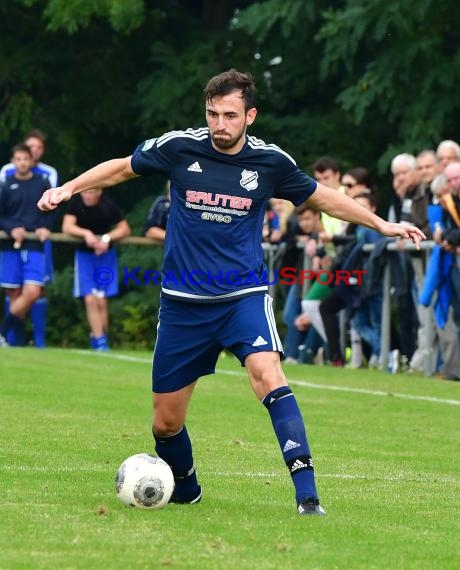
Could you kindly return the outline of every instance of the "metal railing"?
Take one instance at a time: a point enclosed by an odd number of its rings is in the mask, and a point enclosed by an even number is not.
[[[158,240],[150,238],[138,236],[129,236],[116,242],[117,244],[128,245],[140,245],[145,246],[162,245],[162,242]],[[74,237],[67,234],[55,232],[57,233],[51,233],[48,239],[52,242],[67,243],[80,243],[84,241],[83,238]],[[25,239],[38,241],[38,238],[34,232],[25,232]],[[0,240],[11,239],[11,237],[3,231],[0,230]]]

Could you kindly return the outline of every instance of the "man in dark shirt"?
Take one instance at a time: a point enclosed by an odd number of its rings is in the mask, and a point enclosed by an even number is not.
[[[155,199],[148,213],[144,228],[144,236],[163,242],[164,242],[166,235],[166,228],[171,204],[170,195],[170,184],[168,180],[167,187],[167,195],[161,196]]]
[[[397,197],[393,210],[398,221],[405,225],[415,225],[421,229],[430,240],[432,236],[428,218],[428,208],[431,197],[429,188],[420,183],[420,176],[417,167],[417,160],[412,154],[402,153],[393,158],[391,164],[391,171],[393,175],[393,184]],[[426,364],[428,360],[426,356],[432,352],[432,337],[431,332],[435,326],[432,308],[417,304],[417,312],[419,324],[416,332],[411,319],[401,319],[400,326],[400,336],[402,340],[401,350],[409,362],[410,370],[414,372],[424,372],[429,369],[430,374],[435,371],[434,363]],[[425,257],[420,253],[415,252],[409,255],[414,272],[415,283],[418,293],[422,290],[425,273]],[[399,241],[398,245],[400,250],[404,250],[404,241]]]
[[[119,208],[106,196],[102,194],[102,189],[91,189],[74,198],[63,221],[63,232],[73,236],[83,238],[84,242],[79,246],[75,254],[74,297],[84,299],[87,317],[90,328],[90,347],[96,350],[109,350],[107,335],[109,321],[108,310],[108,298],[118,294],[118,268],[116,252],[112,246],[113,242],[122,239],[130,234],[130,228]]]
[[[12,163],[15,168],[14,174],[7,176],[5,182],[0,184],[0,227],[10,235],[11,239],[4,242],[0,275],[0,286],[5,288],[10,299],[10,311],[4,320],[0,329],[0,344],[6,345],[6,340],[11,330],[16,345],[20,346],[25,344],[24,320],[34,302],[41,296],[48,280],[46,260],[44,250],[44,242],[49,236],[54,216],[47,216],[30,207],[43,192],[51,186],[46,175],[34,173],[32,169],[33,164],[32,153],[26,144],[19,144],[12,148]],[[39,241],[25,239],[25,232],[35,232]]]

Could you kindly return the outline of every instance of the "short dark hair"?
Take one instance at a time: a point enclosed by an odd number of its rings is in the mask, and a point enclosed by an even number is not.
[[[30,138],[36,138],[40,140],[44,145],[46,142],[46,136],[43,131],[42,131],[38,129],[30,129],[24,137],[24,141],[28,140]]]
[[[320,214],[320,211],[315,208],[308,203],[304,201],[300,206],[296,207],[295,211],[297,215],[298,216],[308,211],[310,211],[315,214]]]
[[[250,109],[254,107],[255,95],[255,85],[251,73],[242,73],[234,69],[230,69],[213,77],[209,80],[204,90],[204,97],[206,102],[211,102],[214,98],[224,96],[236,91],[240,91],[243,99],[246,113]]]
[[[338,162],[333,158],[329,156],[323,156],[316,161],[313,166],[313,170],[322,173],[329,169],[335,172],[339,172],[340,170]]]
[[[366,186],[367,188],[371,189],[372,185],[369,173],[367,169],[363,167],[358,166],[351,169],[345,172],[344,175],[347,174],[356,180],[357,184],[361,184]]]
[[[32,155],[30,147],[24,143],[21,143],[14,145],[11,150],[11,154],[12,158],[17,152],[25,152],[31,157],[33,156]]]
[[[352,199],[356,200],[358,198],[363,198],[368,200],[370,206],[376,209],[377,209],[378,204],[377,203],[376,196],[369,192],[364,192],[357,195]]]

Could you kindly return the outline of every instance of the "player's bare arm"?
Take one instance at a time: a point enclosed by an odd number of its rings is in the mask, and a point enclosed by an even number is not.
[[[105,188],[119,184],[137,176],[133,171],[131,167],[131,156],[123,158],[114,159],[101,163],[85,172],[79,176],[59,187],[47,190],[39,201],[37,205],[40,210],[47,211],[55,209],[62,202],[68,201],[75,194],[94,188]]]
[[[427,238],[420,229],[414,226],[408,226],[397,223],[391,223],[384,220],[361,205],[346,195],[342,193],[318,183],[316,190],[309,199],[308,202],[318,209],[334,217],[365,226],[375,230],[388,237],[399,237],[411,240],[418,249],[421,241]]]

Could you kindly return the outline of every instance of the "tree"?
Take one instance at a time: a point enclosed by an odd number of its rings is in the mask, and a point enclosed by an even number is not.
[[[324,102],[325,107],[338,103],[340,122],[344,116],[355,126],[359,126],[363,135],[358,138],[360,145],[370,148],[380,162],[380,171],[387,169],[390,158],[400,150],[416,152],[425,147],[434,147],[441,139],[459,137],[455,126],[460,116],[460,104],[455,88],[460,78],[459,10],[453,2],[440,3],[433,0],[411,0],[402,3],[395,0],[375,0],[371,2],[357,0],[305,3],[294,0],[268,0],[251,6],[240,14],[240,26],[253,36],[259,38],[264,49],[273,45],[273,37],[281,37],[284,45],[283,72],[295,66],[304,70],[311,77],[312,66],[318,69],[317,80],[327,87],[332,80],[336,87],[336,93],[332,100],[327,98],[331,91],[326,90]],[[353,144],[352,149],[358,159],[362,153]],[[304,93],[311,91],[303,83]]]
[[[231,48],[228,20],[235,6],[248,4],[229,0],[178,1],[172,0],[154,2],[111,0],[16,0],[1,5],[2,29],[2,50],[0,54],[0,138],[4,154],[31,126],[42,128],[49,136],[48,155],[66,178],[99,161],[132,151],[136,143],[161,131],[192,124],[203,124],[201,90],[207,78],[232,63],[234,57],[244,53],[244,46]]]

